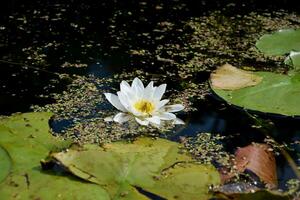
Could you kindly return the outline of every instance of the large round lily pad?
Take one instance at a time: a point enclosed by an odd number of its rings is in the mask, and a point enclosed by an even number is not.
[[[111,199],[128,199],[132,200],[149,199],[140,192],[141,190],[169,200],[181,200],[185,199],[202,200],[209,199],[211,196],[208,191],[210,185],[220,184],[220,179],[219,174],[213,166],[195,164],[189,155],[180,153],[180,147],[177,143],[162,139],[140,138],[132,143],[120,142],[105,145],[101,147],[94,145],[88,145],[81,147],[74,147],[65,152],[55,153],[51,154],[52,159],[61,164],[72,173],[81,178],[99,185],[107,190],[110,195]]]
[[[267,113],[271,113],[284,115],[291,116],[300,116],[300,78],[297,76],[291,76],[273,73],[271,72],[254,72],[253,74],[257,75],[262,77],[262,81],[256,85],[234,90],[216,89],[213,84],[211,86],[214,92],[219,96],[229,103],[243,108]]]
[[[283,55],[289,53],[291,52],[289,51],[300,51],[300,29],[295,30],[293,29],[283,29],[285,30],[280,30],[272,34],[268,34],[264,35],[257,41],[256,46],[260,51],[266,54],[271,55]]]
[[[9,117],[0,119],[0,200],[13,200],[17,199],[24,200],[38,199],[49,200],[58,199],[71,200],[75,199],[100,200],[106,200],[110,199],[105,190],[93,184],[88,184],[70,176],[65,176],[50,172],[45,172],[41,169],[40,160],[46,157],[50,151],[58,150],[69,146],[70,142],[60,140],[52,136],[49,131],[48,121],[52,113],[27,113],[25,114],[19,114]]]

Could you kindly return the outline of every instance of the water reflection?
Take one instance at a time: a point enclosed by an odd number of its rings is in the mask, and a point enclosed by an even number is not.
[[[177,130],[182,128],[179,127],[173,131],[177,134],[171,136],[170,139],[173,140],[178,141],[180,136],[189,137],[194,136],[198,133],[204,132],[207,133],[223,133],[226,128],[226,120],[220,117],[217,113],[210,111],[203,111],[205,112],[200,112],[196,115],[197,114],[190,116],[187,120],[186,118],[187,124],[182,130]]]

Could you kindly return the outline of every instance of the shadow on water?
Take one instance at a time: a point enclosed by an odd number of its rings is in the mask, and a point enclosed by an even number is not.
[[[47,94],[64,91],[71,81],[59,78],[58,74],[65,73],[69,74],[86,75],[91,74],[101,78],[110,77],[122,71],[134,71],[138,65],[145,71],[150,72],[155,71],[161,63],[152,58],[145,61],[135,60],[134,56],[128,54],[128,50],[133,47],[153,51],[159,43],[147,37],[139,36],[144,32],[153,30],[158,22],[167,20],[173,22],[203,15],[207,12],[214,10],[225,9],[228,15],[236,15],[265,9],[274,10],[284,9],[288,11],[300,11],[300,6],[288,0],[262,1],[254,0],[250,1],[242,0],[238,3],[234,1],[155,1],[147,2],[145,7],[138,1],[121,1],[113,0],[95,1],[91,0],[83,2],[74,0],[70,1],[14,1],[1,2],[2,23],[1,38],[3,42],[0,47],[1,56],[0,67],[0,113],[7,115],[16,112],[23,112],[30,111],[30,105],[43,105],[54,102],[52,98]],[[230,137],[224,143],[225,149],[233,153],[238,146],[245,146],[252,142],[263,142],[265,135],[260,129],[254,128],[250,118],[244,111],[230,107],[210,96],[206,101],[195,103],[199,111],[192,113],[188,116],[178,116],[185,118],[188,122],[184,129],[174,130],[169,139],[178,141],[180,137],[195,136],[199,132],[219,133]],[[273,124],[268,133],[277,141],[288,143],[300,139],[299,119],[283,118],[272,118]],[[279,155],[277,159],[280,187],[284,188],[285,181],[296,176],[283,157]],[[61,121],[52,123],[54,130],[60,131],[71,123],[67,121]],[[65,62],[72,63],[86,63],[88,67],[82,68],[73,67],[67,68],[60,68]],[[297,158],[298,148],[296,152],[290,152],[296,163],[300,164]],[[47,20],[47,16],[59,18],[63,14],[63,20]],[[36,58],[28,59],[28,55],[34,53],[38,54]],[[171,9],[182,4],[182,9],[177,10]],[[54,41],[63,45],[49,44]],[[82,46],[87,43],[94,47]],[[164,7],[160,12],[158,5]],[[73,12],[65,12],[66,8]],[[168,37],[176,39],[176,35]],[[65,26],[66,22],[72,26]],[[120,41],[120,34],[124,40]],[[43,55],[48,55],[44,59]]]

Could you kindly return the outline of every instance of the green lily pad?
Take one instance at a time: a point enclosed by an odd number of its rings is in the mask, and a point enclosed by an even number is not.
[[[254,86],[234,90],[216,89],[212,84],[211,86],[214,92],[219,96],[229,103],[247,109],[263,112],[291,116],[300,116],[300,106],[299,102],[300,96],[300,76],[291,76],[273,73],[271,72],[254,72],[255,75],[262,77],[262,81],[258,84]]]
[[[40,160],[46,157],[50,151],[65,148],[69,146],[71,142],[60,140],[52,136],[49,131],[48,121],[52,113],[27,113],[25,114],[19,114],[9,117],[0,119],[0,165],[1,169],[0,176],[0,194],[1,200],[5,200],[20,199],[25,200],[30,199],[41,199],[45,200],[60,199],[70,200],[75,199],[105,200],[109,199],[108,194],[102,189],[93,184],[89,184],[69,176],[58,175],[57,173],[41,171]]]
[[[208,186],[220,183],[220,176],[216,169],[212,166],[195,164],[189,155],[180,153],[180,145],[174,142],[162,139],[140,138],[132,143],[120,142],[105,145],[101,147],[94,145],[86,145],[82,147],[74,146],[66,151],[58,153],[53,153],[49,156],[56,162],[64,166],[71,173],[78,177],[96,184],[106,189],[112,199],[149,199],[140,192],[140,190],[171,200],[174,199],[178,200],[183,199],[203,200],[211,197]]]
[[[7,153],[5,149],[3,149],[0,145],[0,169],[1,167],[0,174],[0,183],[6,178],[9,173],[11,169],[12,162],[10,157],[8,153]]]
[[[300,29],[295,29],[297,30],[291,29],[283,29],[285,30],[280,30],[272,34],[267,34],[262,36],[256,43],[256,47],[262,52],[268,55],[283,55],[288,53],[291,51],[300,51]]]

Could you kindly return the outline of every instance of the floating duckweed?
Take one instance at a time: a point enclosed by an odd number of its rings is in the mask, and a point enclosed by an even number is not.
[[[36,111],[49,111],[55,113],[56,119],[67,119],[84,117],[93,116],[98,117],[99,104],[104,101],[101,88],[108,84],[109,84],[110,80],[106,79],[105,81],[101,79],[96,78],[92,76],[85,77],[79,76],[75,76],[73,82],[69,86],[67,91],[65,91],[61,94],[53,94],[53,97],[56,101],[56,103],[47,105],[42,107],[36,106],[31,107]]]
[[[238,15],[233,17],[225,14],[220,11],[214,11],[208,15],[191,19],[190,21],[184,23],[183,28],[184,32],[180,35],[180,40],[186,42],[170,43],[158,46],[156,51],[157,57],[162,57],[166,60],[172,60],[172,64],[177,68],[180,77],[184,79],[194,77],[195,73],[210,71],[216,67],[227,62],[234,63],[238,65],[252,65],[255,63],[259,69],[269,70],[282,72],[286,69],[280,68],[283,57],[279,56],[274,56],[266,57],[255,49],[255,43],[258,38],[265,33],[287,27],[294,28],[298,26],[297,15],[293,14],[287,14],[283,12],[275,12],[271,17],[267,12],[260,14],[253,12],[242,16]]]
[[[66,62],[62,64],[61,67],[64,68],[71,68],[69,67],[78,68],[86,68],[87,66],[87,64],[81,63],[72,63]]]
[[[184,145],[192,155],[194,155],[197,160],[202,163],[207,163],[216,162],[220,165],[226,167],[230,167],[231,165],[230,160],[232,159],[232,155],[224,151],[223,144],[222,146],[222,141],[225,137],[218,134],[214,135],[210,133],[200,133],[194,138],[187,138],[183,143]]]
[[[46,111],[55,113],[53,120],[53,134],[60,134],[55,132],[56,129],[55,124],[64,124],[63,129],[59,131],[61,136],[66,138],[70,138],[79,143],[96,143],[100,144],[127,138],[129,139],[140,135],[157,136],[164,134],[172,129],[175,126],[170,123],[161,129],[153,128],[149,127],[145,128],[140,126],[134,121],[130,121],[122,125],[115,123],[105,122],[104,118],[111,115],[115,115],[117,111],[113,107],[109,108],[109,104],[103,95],[104,92],[108,92],[108,88],[114,84],[117,84],[114,79],[103,79],[92,76],[85,77],[79,76],[75,76],[72,84],[70,84],[68,89],[61,94],[54,94],[55,103],[46,105],[41,107],[39,106],[31,106],[36,111]]]
[[[294,195],[294,199],[299,198],[300,196],[300,180],[296,179],[292,179],[288,180],[286,184],[288,189],[287,192],[288,193]]]

